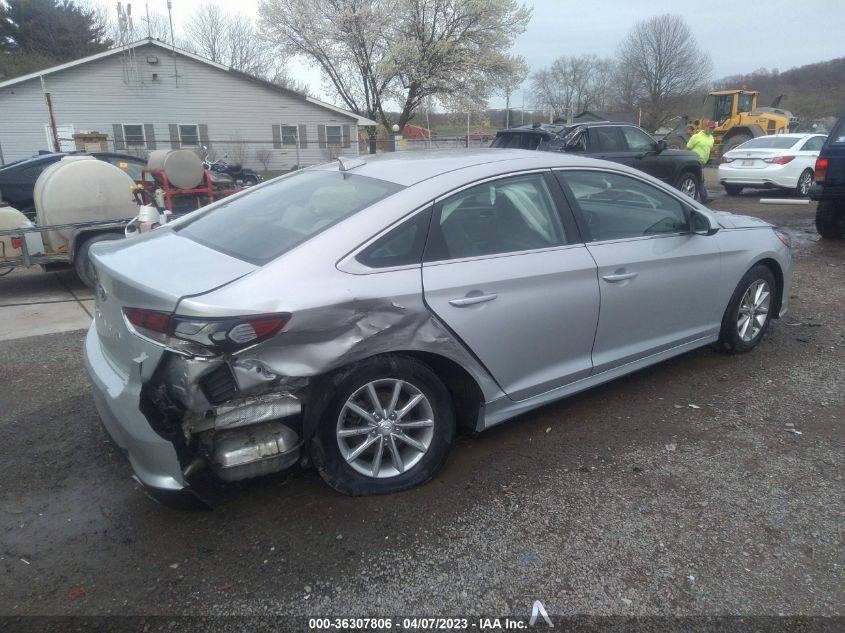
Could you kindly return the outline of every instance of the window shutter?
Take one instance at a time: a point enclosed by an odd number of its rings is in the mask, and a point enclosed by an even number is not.
[[[198,124],[198,131],[199,135],[200,145],[205,146],[210,149],[212,145],[209,139],[208,128],[207,124]]]
[[[272,125],[272,131],[273,145],[274,149],[282,149],[282,144],[281,125]]]
[[[317,125],[318,137],[318,146],[321,148],[327,148],[326,135],[326,125]]]
[[[307,129],[306,125],[302,124],[298,126],[298,134],[299,146],[303,149],[307,148]]]
[[[342,125],[342,143],[344,148],[348,148],[351,146],[350,139],[350,125]]]
[[[151,149],[152,150],[156,149],[156,142],[154,128],[153,124],[144,124],[144,132],[146,144],[147,149]]]
[[[180,149],[180,139],[178,131],[178,124],[168,124],[169,132],[171,149]]]
[[[113,124],[113,139],[114,147],[115,151],[122,150],[126,149],[123,133],[122,124]]]

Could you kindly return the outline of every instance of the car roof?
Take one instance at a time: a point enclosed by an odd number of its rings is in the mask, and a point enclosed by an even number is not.
[[[512,163],[513,170],[579,166],[590,167],[601,167],[641,174],[635,170],[615,163],[611,166],[606,162],[570,154],[516,149],[481,148],[472,150],[406,150],[371,156],[361,156],[360,161],[347,168],[348,173],[389,181],[407,187],[447,173],[479,166],[489,165],[491,174],[503,171],[504,163]],[[309,169],[332,171],[340,171],[339,161],[335,161]]]

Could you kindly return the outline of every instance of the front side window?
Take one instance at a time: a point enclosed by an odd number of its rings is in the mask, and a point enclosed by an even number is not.
[[[297,144],[297,126],[281,125],[282,146],[291,146],[295,147]]]
[[[327,125],[326,128],[326,140],[328,146],[342,146],[342,131],[341,126]]]
[[[119,168],[129,175],[134,181],[139,182],[141,181],[141,172],[146,163],[130,161],[123,157],[108,156],[104,160]]]
[[[621,129],[629,151],[642,152],[652,151],[656,150],[656,143],[647,133],[637,128],[630,126],[623,126]]]
[[[181,235],[233,257],[259,265],[265,264],[328,228],[401,189],[400,185],[372,178],[339,172],[303,171],[251,191],[233,200],[224,200],[197,212],[193,218],[174,228]]]
[[[474,257],[554,247],[568,243],[554,201],[542,174],[530,174],[502,179],[478,185],[454,195],[443,202],[433,221],[425,258],[428,261]]]
[[[733,99],[732,95],[717,95],[714,100],[714,114],[713,119],[719,122],[732,116],[732,111]]]
[[[144,129],[142,124],[126,124],[122,125],[125,143],[127,147],[145,147],[145,142]]]
[[[741,94],[738,97],[738,103],[737,112],[748,112],[752,111],[753,95]]]
[[[192,124],[184,125],[180,124],[178,127],[179,131],[180,143],[182,147],[199,147],[200,141],[199,137],[198,126]]]
[[[622,140],[619,134],[618,126],[598,126],[589,129],[592,151],[608,152],[625,151]]]
[[[564,186],[570,190],[580,209],[581,214],[594,241],[625,239],[686,232],[689,228],[684,206],[680,201],[656,187],[625,175],[599,171],[560,171],[555,173]]]

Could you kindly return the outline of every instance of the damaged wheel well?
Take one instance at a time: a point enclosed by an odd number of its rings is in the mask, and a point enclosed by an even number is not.
[[[304,397],[303,434],[306,441],[312,437],[324,414],[327,405],[334,391],[334,386],[364,363],[380,357],[403,357],[411,358],[428,366],[444,383],[454,404],[456,427],[462,431],[471,433],[477,430],[484,400],[482,391],[473,377],[462,366],[447,358],[433,353],[417,351],[402,351],[378,355],[341,367],[330,373],[312,380],[307,388],[308,394]]]

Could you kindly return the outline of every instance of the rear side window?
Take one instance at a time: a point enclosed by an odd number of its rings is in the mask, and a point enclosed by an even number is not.
[[[845,117],[841,117],[828,137],[828,145],[845,145]]]
[[[376,179],[342,172],[304,171],[292,176],[254,189],[239,198],[213,205],[175,229],[182,235],[216,250],[257,265],[263,265],[342,220],[400,190],[402,186]]]
[[[816,136],[807,140],[803,146],[800,151],[820,151],[824,143],[825,137],[820,136]]]
[[[370,268],[384,268],[417,264],[421,262],[429,227],[431,215],[431,207],[428,210],[421,212],[392,230],[369,246],[356,257],[359,263]]]
[[[788,149],[794,146],[799,139],[792,137],[763,136],[748,141],[733,149]]]
[[[603,151],[607,152],[616,151],[626,151],[617,126],[598,126],[589,129],[589,134],[591,139],[592,151]]]

